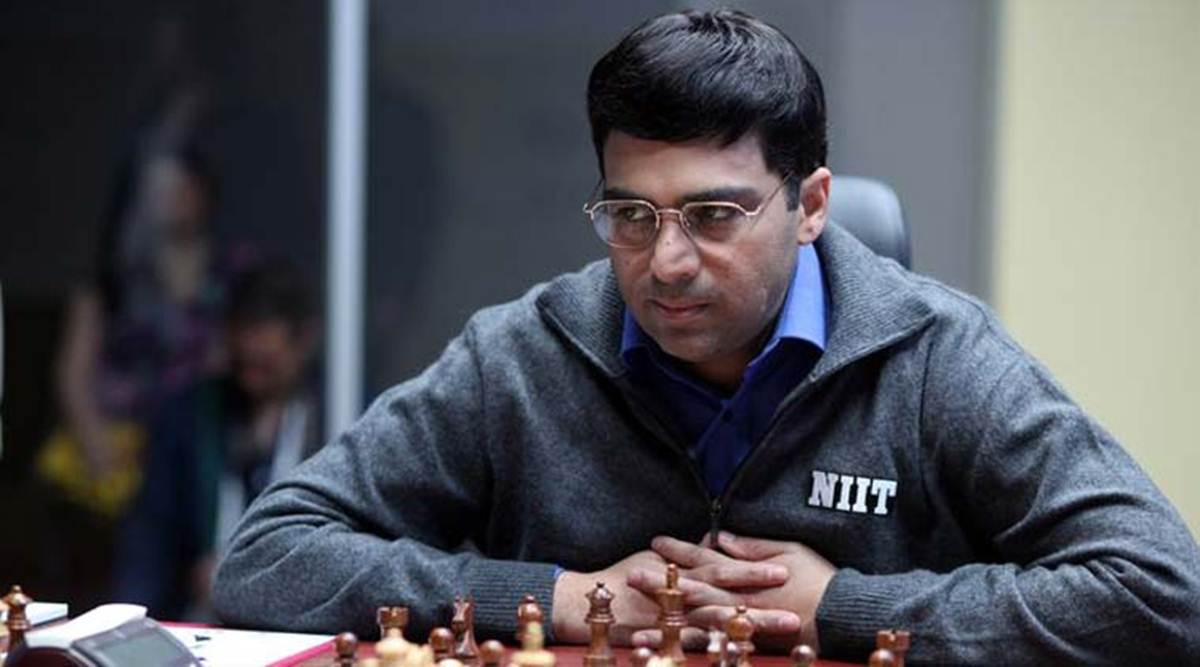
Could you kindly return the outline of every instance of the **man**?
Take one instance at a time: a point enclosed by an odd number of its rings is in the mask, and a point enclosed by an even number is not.
[[[483,634],[508,636],[522,593],[549,603],[548,627],[560,643],[585,640],[583,593],[599,580],[615,590],[616,637],[622,641],[655,642],[653,591],[669,561],[680,565],[692,640],[739,604],[750,606],[758,644],[781,649],[803,639],[829,657],[866,658],[878,628],[911,630],[913,661],[1033,663],[1200,659],[1200,552],[1179,517],[1129,457],[1006,335],[983,305],[877,257],[826,218],[831,176],[825,165],[824,102],[818,75],[786,36],[743,13],[687,13],[659,17],[639,26],[596,64],[588,86],[589,115],[604,181],[586,208],[610,258],[534,288],[519,301],[478,312],[435,364],[420,376],[385,393],[355,426],[253,506],[217,576],[217,606],[229,622],[295,629],[368,629],[375,604],[408,604],[418,633],[445,621],[448,601],[457,593],[475,596],[477,626]]]
[[[199,382],[172,397],[155,416],[144,487],[123,531],[115,592],[118,600],[145,604],[160,618],[212,621],[209,594],[216,553],[227,543],[246,506],[272,481],[284,475],[320,446],[318,416],[309,374],[316,340],[315,313],[310,291],[297,270],[286,262],[269,262],[247,272],[233,285],[228,320],[228,341],[231,369],[227,376]]]

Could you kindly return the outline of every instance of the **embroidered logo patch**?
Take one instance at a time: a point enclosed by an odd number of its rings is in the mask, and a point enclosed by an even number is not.
[[[896,496],[897,488],[897,481],[893,480],[812,470],[812,489],[807,504],[813,507],[820,507],[840,511],[864,514],[870,512],[876,515],[888,515],[890,510],[888,500]]]

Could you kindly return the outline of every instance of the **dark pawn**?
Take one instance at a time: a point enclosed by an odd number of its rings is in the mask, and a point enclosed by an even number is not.
[[[487,640],[480,645],[479,654],[482,667],[500,667],[504,657],[504,647],[498,640]]]
[[[650,648],[642,646],[633,650],[630,655],[630,667],[646,667],[647,663],[655,656],[653,652]]]
[[[439,661],[453,657],[453,653],[455,637],[453,632],[447,628],[443,627],[437,627],[430,632],[428,643],[433,651],[435,661]]]
[[[24,642],[24,635],[33,627],[27,618],[26,607],[34,601],[29,596],[25,595],[19,585],[13,585],[8,595],[3,598],[3,602],[8,608],[6,623],[9,639],[7,651],[12,654],[15,648]]]
[[[356,635],[350,632],[344,632],[336,636],[334,643],[335,651],[335,658],[333,662],[333,667],[354,667],[358,642]]]
[[[812,667],[815,663],[817,659],[817,654],[811,647],[806,644],[801,644],[794,647],[790,654],[792,667]]]
[[[898,663],[893,652],[885,648],[875,650],[870,656],[868,667],[898,667]]]

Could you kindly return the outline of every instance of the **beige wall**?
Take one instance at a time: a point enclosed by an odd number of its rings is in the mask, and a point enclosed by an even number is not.
[[[1200,128],[1200,0],[1010,0],[1003,3],[998,40],[994,287],[995,306],[1016,337],[1046,364],[1086,408],[1127,447],[1181,511],[1196,536],[1200,533]]]

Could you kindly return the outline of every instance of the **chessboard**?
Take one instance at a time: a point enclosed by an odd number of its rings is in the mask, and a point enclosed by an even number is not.
[[[803,644],[795,645],[787,656],[766,656],[755,650],[754,625],[745,607],[738,607],[723,628],[710,628],[704,652],[685,653],[681,635],[687,624],[684,596],[678,585],[678,571],[674,563],[667,566],[666,585],[655,593],[659,608],[657,626],[661,639],[657,648],[613,648],[609,633],[616,620],[612,612],[613,593],[600,581],[588,594],[588,611],[583,620],[591,632],[588,646],[546,646],[544,635],[545,615],[534,596],[526,595],[514,610],[517,632],[508,646],[494,639],[477,643],[474,622],[474,601],[469,597],[456,597],[448,627],[437,627],[421,640],[405,637],[410,611],[401,605],[376,608],[374,618],[379,630],[377,642],[364,642],[350,632],[340,633],[324,653],[286,664],[328,667],[576,667],[700,667],[833,667],[847,664],[820,660],[812,648]],[[911,641],[906,631],[880,630],[876,637],[876,649],[870,656],[869,667],[902,667]],[[9,611],[5,625],[10,641],[0,643],[17,645],[30,628],[25,611],[31,600],[16,586],[4,600]]]
[[[331,655],[310,658],[298,664],[311,666],[360,667],[668,667],[831,667],[848,664],[821,660],[810,646],[799,644],[786,656],[758,656],[753,642],[754,626],[745,607],[739,607],[723,629],[710,628],[705,652],[685,653],[681,641],[681,631],[686,625],[684,597],[678,586],[678,571],[674,564],[668,566],[665,587],[658,590],[660,645],[655,649],[644,647],[629,649],[611,647],[608,633],[615,620],[611,610],[613,595],[601,581],[588,594],[589,609],[583,621],[591,629],[589,646],[547,647],[544,641],[544,614],[533,596],[526,595],[516,609],[516,648],[511,650],[495,639],[477,643],[474,631],[474,602],[468,597],[455,598],[450,626],[434,628],[424,643],[411,641],[404,636],[409,614],[403,606],[378,608],[376,615],[380,639],[372,646],[363,644],[353,633],[342,633],[334,640]],[[870,656],[869,667],[902,667],[911,639],[906,631],[882,630],[876,635],[876,649]]]

